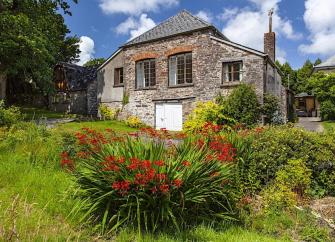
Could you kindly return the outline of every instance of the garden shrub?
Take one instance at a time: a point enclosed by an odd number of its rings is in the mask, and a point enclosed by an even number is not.
[[[239,123],[249,126],[253,126],[260,121],[260,115],[261,107],[256,94],[255,90],[252,86],[245,84],[240,84],[238,87],[234,88],[230,95],[226,99],[222,98],[218,98],[219,102],[223,106],[224,114],[229,117],[235,119]]]
[[[5,104],[3,100],[0,100],[0,126],[4,126],[9,127],[14,124],[22,120],[23,119],[23,115],[21,113],[19,108],[14,106],[6,107],[5,108]]]
[[[59,167],[59,152],[64,149],[63,144],[63,140],[61,136],[57,132],[48,129],[44,126],[38,125],[32,122],[18,122],[10,127],[7,131],[0,136],[0,153],[17,154],[21,157],[23,157],[18,160],[22,161],[26,161],[33,164],[37,166]]]
[[[263,198],[263,204],[265,211],[281,210],[285,208],[290,208],[297,204],[299,198],[303,198],[309,192],[311,181],[311,171],[303,160],[300,159],[296,160],[290,160],[276,173],[276,177],[272,183],[262,191],[261,194]]]
[[[265,93],[264,96],[262,108],[262,114],[265,115],[265,123],[272,124],[281,124],[284,122],[283,121],[280,116],[280,111],[279,100],[277,97],[270,93]]]
[[[144,126],[146,125],[140,120],[141,119],[135,116],[129,116],[125,122],[127,126],[134,128],[140,128]]]
[[[62,153],[62,165],[73,171],[78,189],[77,194],[81,201],[73,212],[83,211],[87,214],[83,218],[99,224],[98,228],[103,231],[118,229],[122,225],[134,226],[141,230],[154,231],[173,227],[180,230],[198,223],[208,222],[212,224],[224,220],[230,220],[234,218],[234,212],[229,201],[228,192],[231,175],[231,163],[235,156],[235,151],[231,144],[218,139],[210,141],[193,137],[187,138],[177,146],[158,138],[164,136],[165,131],[155,131],[146,127],[147,133],[152,139],[144,139],[132,134],[136,137],[119,137],[114,134],[101,134],[89,129],[77,135],[78,141],[83,149],[75,158],[66,153]],[[163,132],[162,136],[156,132]]]
[[[99,107],[100,114],[102,118],[102,119],[107,120],[114,120],[116,119],[119,112],[119,109],[112,108],[104,104],[100,104]]]
[[[320,112],[322,120],[335,120],[335,103],[331,102],[330,100],[326,100],[328,101],[321,102],[320,107]]]
[[[236,123],[234,119],[230,118],[223,113],[223,107],[216,103],[212,101],[207,101],[209,102],[197,102],[196,107],[188,117],[184,124],[183,130],[186,132],[194,133],[193,132],[199,131],[204,127],[206,123],[212,123],[218,125],[232,125]]]
[[[272,181],[276,177],[276,173],[286,165],[288,160],[299,159],[303,160],[312,172],[312,177],[311,191],[317,196],[322,196],[327,194],[331,195],[335,195],[335,137],[329,134],[321,134],[309,132],[301,129],[288,126],[279,126],[259,129],[248,134],[254,137],[252,146],[252,157],[248,162],[245,173],[249,175],[249,169],[251,169],[251,173],[254,177],[245,180],[243,186],[254,188],[249,192],[254,192],[261,189]],[[257,186],[255,186],[255,180],[258,180]]]

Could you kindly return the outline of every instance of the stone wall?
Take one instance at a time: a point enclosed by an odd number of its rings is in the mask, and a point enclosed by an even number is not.
[[[62,93],[60,92],[50,97],[49,104],[49,109],[56,112],[70,113],[79,114],[87,114],[87,100],[86,91],[84,90],[78,90],[80,91],[75,91],[68,93]]]
[[[93,116],[97,116],[98,110],[97,90],[97,80],[95,80],[88,84],[87,89],[87,110],[87,114]]]
[[[258,95],[262,101],[264,86],[264,58],[247,51],[222,43],[210,38],[212,34],[210,30],[206,30],[172,38],[144,44],[129,47],[124,49],[124,71],[125,89],[129,96],[129,104],[125,106],[124,111],[137,116],[143,121],[149,125],[154,126],[155,118],[155,104],[159,102],[179,102],[183,104],[183,119],[187,116],[194,107],[196,101],[206,101],[214,99],[220,93],[227,95],[233,87],[240,83],[229,83],[222,86],[222,62],[243,61],[243,82],[250,83],[255,86]],[[168,87],[168,55],[192,51],[192,64],[193,84],[184,86],[172,87]],[[156,86],[147,90],[135,90],[135,61],[148,58],[156,57]]]

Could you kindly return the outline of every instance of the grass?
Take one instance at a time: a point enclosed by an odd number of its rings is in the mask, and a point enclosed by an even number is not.
[[[37,138],[28,142],[29,136],[26,132],[23,139],[18,135],[14,145],[9,137],[3,142],[9,142],[8,146],[2,143],[0,149],[0,241],[12,241],[16,240],[27,241],[46,241],[51,239],[55,241],[62,241],[88,238],[88,232],[80,229],[74,221],[69,221],[66,217],[73,207],[74,201],[66,197],[66,192],[72,184],[72,180],[68,174],[60,169],[58,164],[58,149],[51,150],[57,145],[57,137],[51,137],[44,139]],[[34,132],[34,127],[30,131]]]
[[[323,122],[322,123],[322,124],[325,130],[325,132],[329,133],[330,132],[335,131],[335,121],[325,121]]]
[[[88,122],[90,121],[84,122],[72,122],[64,124],[61,124],[56,127],[56,131],[57,130],[64,132],[75,132],[85,127],[93,129],[100,131],[103,131],[109,128],[117,132],[133,132],[137,130],[137,129],[129,127],[124,123],[119,121],[113,121],[100,121]]]
[[[223,241],[228,242],[264,242],[287,241],[291,241],[286,239],[281,239],[265,235],[239,227],[231,227],[225,230],[216,230],[203,226],[199,226],[189,231],[185,231],[180,234],[172,234],[161,233],[156,235],[150,234],[144,234],[140,236],[132,230],[126,229],[120,232],[115,239],[118,242],[138,241],[149,242],[172,242],[195,241],[201,241],[205,242],[209,241],[214,242],[219,242]]]
[[[63,124],[52,130],[48,130],[29,123],[24,123],[10,132],[0,129],[0,241],[92,241],[104,239],[93,233],[93,229],[85,226],[75,217],[67,217],[76,201],[67,194],[73,183],[71,176],[59,167],[59,154],[64,145],[61,132],[72,132],[84,127],[96,128],[102,130],[109,128],[122,132],[128,132],[136,130],[116,121],[102,121],[100,122],[87,122]],[[254,222],[249,227],[235,226],[214,229],[202,226],[197,227],[179,234],[174,233],[144,234],[140,236],[130,228],[125,228],[115,235],[110,236],[112,240],[121,242],[136,241],[156,241],[160,242],[177,241],[226,241],[230,242],[257,241],[291,241],[293,237],[292,230],[298,226],[306,241],[315,241],[320,238],[324,238],[324,231],[317,229],[315,224],[305,225],[311,221],[310,217],[299,216],[288,217],[274,216],[251,218]]]
[[[46,109],[31,107],[21,107],[20,109],[23,114],[25,115],[25,120],[29,121],[32,120],[37,120],[42,118],[53,119],[69,117],[72,117],[76,115],[71,115],[63,113],[58,112],[54,112]]]

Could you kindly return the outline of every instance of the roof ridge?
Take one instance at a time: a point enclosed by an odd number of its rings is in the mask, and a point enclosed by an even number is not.
[[[203,28],[214,27],[214,26],[200,18],[195,16],[188,11],[184,9],[172,16],[161,22],[152,28],[125,43],[123,46],[125,46],[142,43],[148,41],[149,41],[182,33],[197,30]]]

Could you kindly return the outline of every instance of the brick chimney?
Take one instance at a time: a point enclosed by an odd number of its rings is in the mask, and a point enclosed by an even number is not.
[[[269,32],[264,34],[264,52],[268,55],[271,60],[275,61],[275,55],[276,49],[275,51],[276,41],[275,32],[272,32],[272,16],[274,11],[272,8],[269,12]]]

